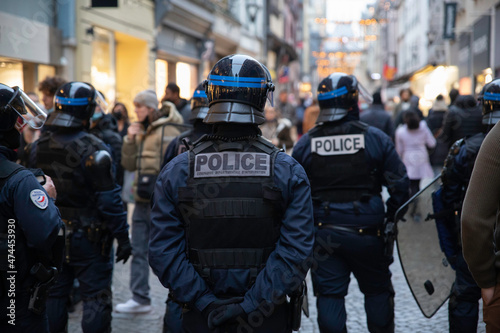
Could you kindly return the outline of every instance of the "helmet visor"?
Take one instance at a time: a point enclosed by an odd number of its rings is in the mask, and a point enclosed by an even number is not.
[[[19,117],[17,122],[15,126],[20,132],[27,125],[34,129],[40,129],[43,125],[47,117],[46,113],[34,102],[25,94],[23,90],[16,86],[17,87],[13,87],[15,92],[13,96],[7,105],[11,108],[17,113]]]
[[[364,86],[358,81],[359,98],[361,103],[372,104],[373,102],[373,98],[372,96]]]
[[[96,103],[96,107],[98,107],[100,108],[102,113],[107,113],[108,105],[108,104],[103,96],[100,92],[96,90],[96,97],[95,101]]]
[[[273,106],[274,108],[274,89],[269,89],[267,93],[267,99],[269,102],[272,108]]]

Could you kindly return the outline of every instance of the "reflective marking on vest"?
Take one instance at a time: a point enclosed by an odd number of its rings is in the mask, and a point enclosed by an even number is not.
[[[218,153],[213,153],[199,154],[195,156],[194,173],[194,178],[213,177],[249,176],[260,176],[265,177],[270,176],[270,155],[262,153],[240,152],[222,152]]]
[[[312,152],[322,156],[355,154],[360,150],[365,148],[365,142],[363,134],[350,134],[348,135],[344,135],[328,136],[312,138],[311,141],[311,150]]]

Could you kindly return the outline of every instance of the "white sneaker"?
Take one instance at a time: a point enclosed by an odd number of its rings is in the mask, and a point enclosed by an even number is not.
[[[126,313],[146,313],[151,311],[153,306],[149,305],[142,305],[132,299],[129,299],[126,303],[118,304],[117,303],[116,310],[117,312]]]

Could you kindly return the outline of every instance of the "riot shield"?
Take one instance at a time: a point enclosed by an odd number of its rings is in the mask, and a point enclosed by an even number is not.
[[[455,279],[455,273],[446,259],[445,255],[441,250],[435,221],[433,216],[432,193],[440,187],[440,179],[438,175],[433,181],[414,196],[397,211],[395,219],[398,228],[397,241],[398,253],[405,277],[412,293],[420,309],[425,317],[429,318],[433,316],[449,297],[452,285]]]

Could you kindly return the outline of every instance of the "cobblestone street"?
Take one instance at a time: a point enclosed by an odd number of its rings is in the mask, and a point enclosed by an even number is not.
[[[395,312],[396,332],[431,332],[439,333],[448,331],[448,325],[447,302],[430,320],[424,317],[416,304],[406,283],[399,261],[395,260],[391,267],[393,274],[393,283],[396,294],[395,303]],[[139,315],[130,315],[113,312],[113,331],[121,333],[161,333],[163,313],[165,309],[166,291],[151,271],[150,281],[153,304],[153,311],[147,314]],[[346,305],[348,317],[347,323],[349,332],[367,332],[366,319],[363,302],[363,296],[359,290],[356,280],[352,277],[348,295],[346,299]],[[116,264],[113,279],[113,306],[129,299],[131,295],[128,286],[130,273],[129,272],[130,266],[128,261],[126,265]],[[316,321],[317,312],[315,305],[315,299],[312,293],[312,287],[308,278],[310,293],[309,297],[310,309],[310,318],[303,317],[301,333],[315,333],[319,332]],[[81,332],[80,324],[81,318],[81,302],[74,313],[70,315],[69,332],[76,333]],[[481,323],[478,328],[478,332],[486,332],[481,314],[480,319]]]

